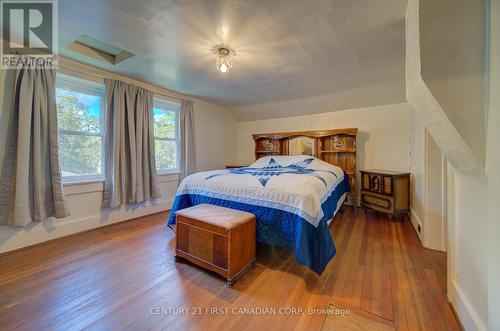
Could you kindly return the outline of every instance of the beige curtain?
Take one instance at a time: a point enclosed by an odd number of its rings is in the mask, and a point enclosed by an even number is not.
[[[149,91],[120,81],[105,79],[107,107],[105,137],[105,184],[103,206],[112,208],[128,203],[138,203],[160,197],[156,167],[154,148],[153,103],[153,94]]]
[[[25,226],[34,221],[42,221],[52,216],[59,218],[67,217],[69,213],[62,185],[58,153],[58,135],[57,114],[55,94],[55,71],[41,68],[33,69],[20,68],[16,72],[14,92],[7,138],[7,144],[2,169],[2,176],[0,180],[0,224],[16,226]]]
[[[181,100],[180,119],[180,145],[180,173],[181,179],[195,172],[196,170],[195,128],[195,120],[193,102],[186,100]]]

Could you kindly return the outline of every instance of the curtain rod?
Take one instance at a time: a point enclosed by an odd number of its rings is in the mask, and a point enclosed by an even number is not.
[[[163,92],[166,89],[157,85],[145,82],[126,76],[108,71],[104,69],[94,67],[65,57],[59,56],[59,67],[66,70],[71,71],[92,77],[102,79],[109,78],[121,80],[127,83],[152,90],[148,87],[152,87],[153,91],[152,92],[161,96],[178,101],[186,100],[193,101],[193,98],[176,92],[171,93],[171,94]]]

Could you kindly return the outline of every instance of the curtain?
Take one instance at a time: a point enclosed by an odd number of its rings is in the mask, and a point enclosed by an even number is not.
[[[58,151],[58,136],[57,113],[55,90],[55,70],[41,68],[31,69],[23,68],[16,70],[14,92],[7,137],[7,141],[0,182],[0,223],[5,225],[18,226],[25,226],[34,221],[42,221],[50,217],[62,218],[70,215],[62,185]]]
[[[154,147],[153,102],[153,93],[144,89],[120,81],[107,79],[105,81],[107,106],[106,115],[105,142],[105,181],[103,206],[112,208],[129,203],[138,203],[153,199],[160,198],[160,193],[157,174]]]
[[[185,177],[195,172],[196,168],[195,131],[195,122],[193,102],[188,100],[181,100],[180,117],[180,157],[180,174],[181,180]]]

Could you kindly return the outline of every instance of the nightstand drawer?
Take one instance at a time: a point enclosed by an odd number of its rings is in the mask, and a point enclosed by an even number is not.
[[[392,213],[394,208],[393,198],[391,197],[368,193],[370,192],[361,192],[361,205],[365,207],[371,208],[383,212]]]

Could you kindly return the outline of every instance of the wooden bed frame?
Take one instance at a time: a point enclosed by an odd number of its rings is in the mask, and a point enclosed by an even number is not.
[[[312,131],[269,133],[252,134],[255,142],[255,155],[256,159],[266,156],[273,155],[289,155],[289,140],[298,137],[307,137],[314,140],[314,149],[313,156],[343,169],[346,173],[348,177],[351,189],[348,196],[349,202],[355,206],[358,205],[357,197],[356,168],[356,137],[358,130],[357,128],[347,128],[343,129],[339,129]]]

